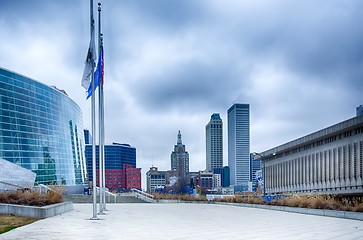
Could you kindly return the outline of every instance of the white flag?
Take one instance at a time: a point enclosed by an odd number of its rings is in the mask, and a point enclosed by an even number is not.
[[[95,44],[94,35],[94,31],[93,29],[89,48],[87,54],[83,75],[81,84],[87,91],[89,87],[91,82],[91,76],[93,69],[93,65],[96,59]]]

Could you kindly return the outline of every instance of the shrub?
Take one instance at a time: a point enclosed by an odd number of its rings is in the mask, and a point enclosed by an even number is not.
[[[361,204],[354,206],[352,209],[353,212],[363,212],[363,205],[361,202]]]
[[[288,196],[284,196],[280,199],[274,199],[267,203],[263,198],[249,195],[238,195],[231,197],[219,198],[212,200],[215,202],[243,203],[256,204],[264,204],[281,206],[285,206],[305,208],[326,209],[333,210],[352,211],[359,212],[363,212],[363,197],[349,198],[337,195],[305,195],[293,194]],[[179,195],[165,194],[161,194],[155,193],[154,196],[155,199],[172,199],[188,201],[207,201],[206,196]],[[0,195],[0,200],[5,197]],[[13,196],[6,196],[9,198],[13,198]]]
[[[0,196],[0,202],[2,203],[13,204],[21,205],[38,206],[43,206],[62,202],[63,200],[63,195],[60,188],[57,189],[53,188],[53,190],[49,190],[45,193],[41,193],[36,191],[30,192],[23,192],[1,193]]]
[[[352,201],[352,211],[357,212],[363,212],[363,197],[355,197],[357,198],[353,198]]]
[[[299,205],[301,201],[301,197],[300,197],[297,195],[293,195],[289,197],[286,200],[286,202],[287,206],[294,207],[299,207]]]
[[[308,197],[304,196],[305,197],[301,197],[299,200],[298,207],[301,208],[308,208],[310,204],[310,199]]]
[[[310,205],[311,208],[320,209],[324,209],[327,205],[325,201],[322,196],[317,195],[313,197],[312,197]]]

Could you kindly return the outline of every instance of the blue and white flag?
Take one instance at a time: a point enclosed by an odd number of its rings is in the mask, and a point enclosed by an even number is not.
[[[91,76],[93,69],[93,65],[96,59],[95,45],[94,34],[94,29],[93,32],[91,35],[91,39],[86,59],[85,64],[81,85],[87,90],[91,82]]]
[[[96,70],[94,76],[94,78],[95,90],[101,83],[103,87],[104,73],[104,59],[103,46],[101,46],[100,53],[98,61]],[[92,94],[92,86],[93,85],[89,84],[88,91],[87,100]]]

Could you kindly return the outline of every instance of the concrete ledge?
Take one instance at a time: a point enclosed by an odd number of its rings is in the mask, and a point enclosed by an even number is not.
[[[338,211],[336,210],[315,209],[309,208],[288,207],[286,206],[275,206],[269,205],[255,204],[233,203],[219,202],[215,202],[215,204],[228,205],[236,206],[241,207],[245,207],[258,208],[270,210],[281,211],[296,213],[314,215],[332,217],[350,219],[363,221],[363,212]]]
[[[64,203],[60,203],[46,206],[42,207],[32,206],[17,205],[11,204],[6,204],[0,203],[0,214],[5,214],[9,215],[12,214],[18,216],[32,217],[35,218],[43,219],[55,216],[71,210],[73,210],[73,203],[71,202],[62,202]]]

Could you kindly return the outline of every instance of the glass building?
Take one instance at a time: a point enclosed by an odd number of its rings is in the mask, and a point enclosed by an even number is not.
[[[84,153],[84,142],[83,133],[82,114],[81,110],[77,104],[67,96],[65,92],[54,87],[48,86],[29,78],[7,70],[0,68],[0,158],[4,159],[36,173],[36,183],[51,184],[75,185],[80,184],[86,181],[86,169]]]
[[[228,165],[230,169],[230,184],[236,186],[242,186],[246,189],[250,180],[250,113],[249,104],[235,104],[228,109]]]
[[[132,165],[133,168],[136,168],[136,148],[132,147],[128,144],[113,143],[112,145],[104,145],[105,163],[105,171],[116,170],[121,170],[124,164]],[[86,148],[86,155],[88,170],[89,177],[89,181],[93,181],[92,168],[92,145],[87,143]],[[96,145],[96,169],[99,169],[99,147],[100,146]]]

